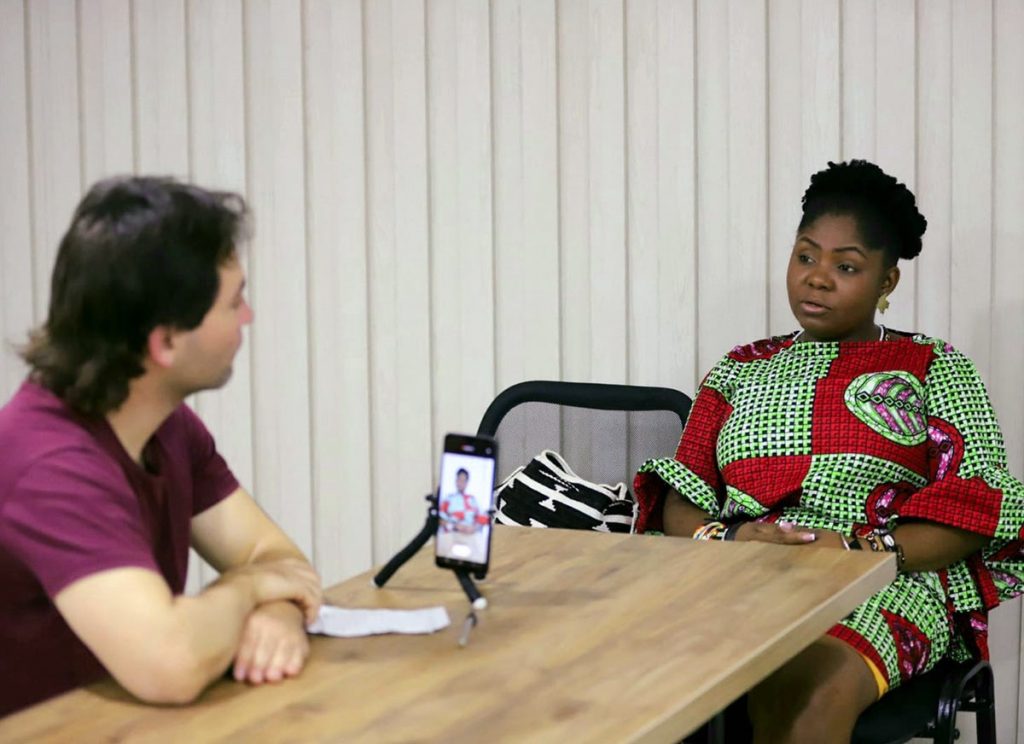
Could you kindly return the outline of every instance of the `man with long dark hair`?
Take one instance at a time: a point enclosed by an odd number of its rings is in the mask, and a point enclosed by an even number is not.
[[[53,273],[48,317],[22,352],[31,374],[0,413],[0,659],[0,716],[110,673],[131,693],[149,702],[189,702],[233,662],[235,679],[259,683],[298,674],[309,651],[303,625],[318,613],[321,583],[306,558],[239,485],[199,418],[183,403],[188,394],[225,385],[252,311],[244,296],[245,276],[237,254],[248,220],[242,197],[157,178],[127,177],[100,181],[83,198],[61,243]],[[222,575],[195,597],[183,596],[190,543]]]

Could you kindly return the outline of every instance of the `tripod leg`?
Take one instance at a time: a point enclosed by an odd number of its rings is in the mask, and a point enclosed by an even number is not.
[[[487,601],[480,593],[468,572],[464,570],[456,570],[455,573],[458,580],[469,600],[473,609],[485,609],[487,605]]]
[[[435,511],[431,509],[423,528],[407,545],[390,559],[373,578],[373,584],[378,588],[383,587],[393,574],[399,570],[430,538],[436,532],[438,519]]]

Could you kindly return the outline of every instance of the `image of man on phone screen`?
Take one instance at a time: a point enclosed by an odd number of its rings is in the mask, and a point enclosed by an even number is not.
[[[440,546],[439,552],[458,559],[482,562],[486,551],[486,536],[483,529],[489,524],[489,516],[486,510],[480,508],[478,500],[466,490],[471,476],[467,468],[459,467],[455,474],[455,489],[443,494],[439,507],[439,518],[441,526],[438,537],[446,545]]]

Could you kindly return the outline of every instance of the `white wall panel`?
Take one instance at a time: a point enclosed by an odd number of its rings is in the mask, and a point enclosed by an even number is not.
[[[1020,94],[1021,82],[1024,78],[1024,48],[1016,41],[1024,36],[1024,3],[1013,0],[1001,0],[994,5],[993,23],[995,27],[993,101],[993,215],[991,356],[989,378],[992,401],[998,413],[1008,447],[1010,470],[1019,477],[1024,473],[1024,394],[1020,372],[1024,367],[1024,254],[1024,139],[1024,98]],[[1024,689],[1024,668],[1020,665],[1024,643],[1023,601],[999,608],[1001,614],[992,622],[995,673],[997,677],[997,720],[999,741],[1024,742],[1021,699]]]
[[[501,390],[526,379],[561,379],[561,347],[559,206],[557,32],[555,0],[512,0],[491,5],[491,69],[493,172],[493,199],[495,363],[496,389]],[[499,465],[502,473],[556,441],[560,431],[557,416],[551,407],[538,407],[546,418],[530,427],[515,427],[517,440],[503,434]]]
[[[490,20],[487,0],[435,0],[427,4],[427,35],[430,177],[430,250],[432,397],[435,411],[432,440],[434,461],[439,458],[445,432],[475,432],[482,413],[495,394],[494,251],[493,247],[490,49]]]
[[[992,181],[993,35],[991,3],[953,3],[952,26],[952,57],[951,236],[952,240],[951,295],[955,300],[951,316],[951,338],[953,343],[974,360],[984,377],[990,372],[992,253]]]
[[[249,264],[250,299],[261,319],[252,329],[252,384],[254,404],[255,497],[307,554],[313,554],[312,528],[308,320],[307,297],[305,163],[301,6],[288,0],[252,0],[244,5],[247,76],[246,81],[247,108],[248,195],[258,223]]]
[[[626,4],[627,114],[627,154],[628,198],[627,208],[629,327],[629,381],[634,384],[662,385],[693,390],[696,382],[696,256],[694,71],[695,53],[695,3],[666,0],[647,0]]]
[[[327,583],[366,569],[372,562],[372,505],[368,490],[352,489],[353,481],[365,481],[370,469],[369,361],[366,230],[366,179],[363,78],[363,15],[360,0],[314,0],[305,6],[306,151],[317,155],[306,159],[307,174],[310,338],[311,438],[313,472],[315,559]]]
[[[626,374],[625,211],[625,113],[623,39],[624,21],[622,4],[611,0],[590,0],[559,5],[559,92],[561,223],[561,317],[563,337],[562,371],[566,379],[623,382]]]
[[[622,4],[613,0],[591,0],[559,5],[559,101],[561,192],[561,290],[562,372],[564,379],[624,383],[627,372],[626,222],[624,13]],[[608,414],[609,425],[592,429],[576,426],[578,410],[564,411],[562,451],[570,462],[590,462],[598,452],[606,459],[626,456],[621,449],[610,446],[613,437],[622,441],[625,431],[625,416]]]
[[[82,163],[77,12],[74,0],[42,0],[26,4],[28,50],[29,54],[28,85],[28,126],[30,146],[31,191],[33,224],[34,318],[38,323],[44,319],[49,297],[50,274],[60,238],[67,226],[82,189]]]
[[[765,3],[731,1],[727,3],[699,2],[697,8],[697,149],[698,366],[704,373],[739,339],[759,339],[767,333],[768,240],[767,233],[767,32]]]
[[[364,5],[366,97],[367,189],[367,243],[369,262],[370,403],[373,419],[371,442],[372,465],[366,489],[373,494],[373,557],[380,562],[418,531],[426,514],[422,496],[433,489],[434,478],[431,391],[429,227],[429,183],[427,141],[426,24],[424,3],[385,0]],[[356,475],[353,494],[363,488]]]
[[[929,221],[918,263],[918,290],[916,300],[916,314],[920,329],[940,338],[950,338],[951,325],[952,187],[952,0],[931,0],[919,4],[918,25],[918,131],[917,136],[918,174],[916,195],[919,207]]]
[[[79,4],[80,60],[78,70],[81,99],[81,131],[83,174],[83,186],[109,176],[133,171],[134,151],[133,90],[131,14],[129,0],[95,0]]]
[[[132,51],[134,63],[135,165],[140,172],[189,177],[189,102],[186,21],[186,0],[132,0]]]
[[[526,379],[558,379],[560,375],[559,242],[558,94],[557,73],[556,2],[552,1],[513,0],[492,4],[492,76],[494,172],[502,175],[493,179],[494,221],[496,383],[499,390]]]
[[[523,379],[547,378],[671,385],[692,393],[698,378],[733,344],[794,328],[785,293],[785,269],[809,176],[833,159],[871,158],[914,189],[929,225],[920,259],[907,265],[884,323],[945,337],[976,359],[1003,424],[1013,473],[1024,476],[1024,401],[1019,382],[1024,360],[1024,206],[1023,2],[1004,0],[0,0],[0,334],[17,344],[45,312],[54,254],[77,199],[95,177],[128,171],[176,175],[245,194],[254,211],[255,239],[243,248],[256,319],[227,387],[198,395],[194,403],[239,477],[333,582],[383,560],[417,531],[425,514],[421,496],[433,487],[442,432],[473,429],[493,393]],[[1024,741],[1020,712],[1022,623],[1020,601],[992,615],[1000,741]],[[546,432],[560,432],[571,460],[611,451],[626,429],[617,418],[602,440],[575,441],[572,416],[540,422],[505,454],[522,458]],[[9,347],[0,356],[0,387],[11,392],[25,371]],[[194,590],[214,574],[195,559],[189,587]]]
[[[0,150],[0,161],[4,165],[0,179],[0,223],[3,227],[3,237],[0,241],[0,394],[4,400],[18,388],[25,374],[25,368],[14,349],[25,342],[27,332],[33,325],[33,259],[37,256],[33,250],[33,214],[29,171],[30,149],[27,74],[26,23],[25,10],[21,0],[0,0],[0,71]]]

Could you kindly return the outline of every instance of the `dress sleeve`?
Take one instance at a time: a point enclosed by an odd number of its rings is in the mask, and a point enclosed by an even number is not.
[[[948,568],[950,588],[955,604],[969,608],[983,606],[987,608],[1024,593],[1024,484],[1008,472],[1002,434],[984,385],[973,363],[961,353],[941,344],[926,377],[929,481],[925,486],[914,492],[896,509],[897,520],[920,519],[956,527],[993,539],[981,552]]]
[[[961,353],[947,346],[938,350],[926,376],[929,483],[908,497],[897,509],[898,518],[924,519],[1002,540],[1021,539],[1024,526],[1024,485],[1008,472],[1002,434],[983,383],[973,363]]]
[[[650,459],[642,465],[634,481],[634,491],[638,503],[637,532],[662,529],[662,509],[667,488],[672,488],[697,507],[713,516],[718,516],[724,497],[724,482],[717,463],[716,449],[719,431],[733,409],[730,401],[737,362],[727,356],[709,372],[700,386],[674,457]]]

